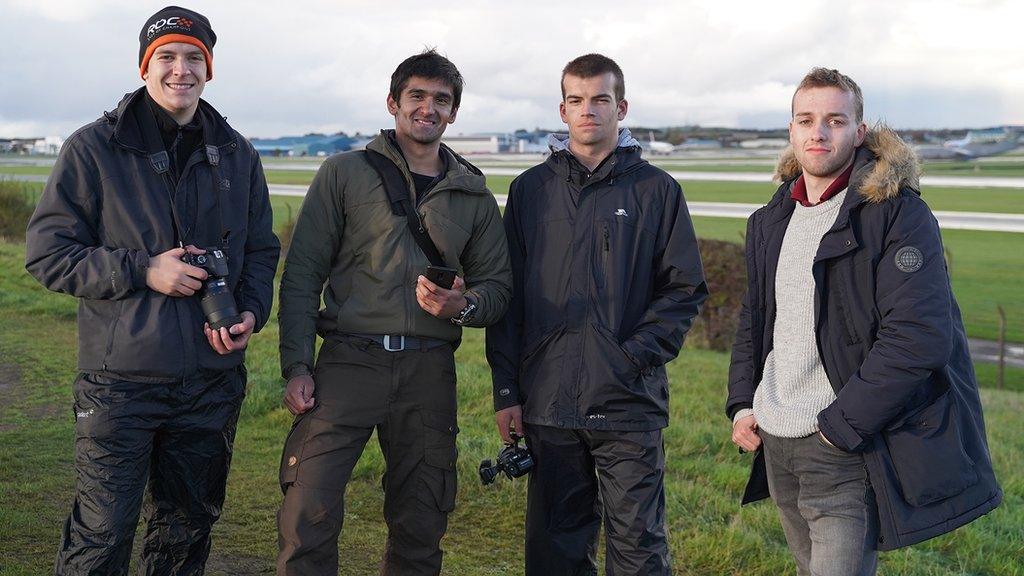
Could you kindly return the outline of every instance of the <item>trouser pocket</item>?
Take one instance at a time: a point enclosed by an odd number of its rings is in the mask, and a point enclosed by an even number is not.
[[[456,415],[432,410],[424,410],[421,412],[424,428],[424,464],[428,467],[424,472],[425,480],[435,499],[438,509],[443,512],[448,512],[454,509],[457,490],[456,464],[458,453],[456,445],[456,437],[458,430]]]
[[[279,468],[279,481],[282,492],[287,492],[288,486],[295,482],[300,462],[302,461],[302,454],[310,433],[310,429],[313,414],[320,409],[320,404],[316,404],[311,410],[296,416],[290,431],[286,438]]]

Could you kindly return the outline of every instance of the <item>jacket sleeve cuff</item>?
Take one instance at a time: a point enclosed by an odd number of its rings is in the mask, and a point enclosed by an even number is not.
[[[248,311],[253,314],[255,320],[253,332],[255,334],[260,332],[265,325],[267,320],[261,312],[261,308],[253,302],[247,301],[245,302],[239,302],[239,309],[243,311]]]
[[[137,250],[132,252],[131,257],[132,283],[133,289],[138,290],[146,288],[147,284],[146,278],[150,261],[150,257],[148,253],[142,250]]]
[[[521,404],[517,386],[510,384],[495,384],[494,389],[494,408],[496,412],[507,408]]]
[[[299,376],[310,375],[311,371],[306,364],[300,362],[292,364],[282,371],[282,375],[286,381]]]
[[[818,414],[818,424],[821,434],[836,447],[847,452],[857,452],[866,448],[867,442],[841,415],[839,410],[834,403]]]

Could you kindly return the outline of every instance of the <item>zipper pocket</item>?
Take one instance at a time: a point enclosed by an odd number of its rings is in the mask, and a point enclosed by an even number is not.
[[[106,371],[108,367],[107,363],[111,354],[119,321],[122,314],[126,299],[121,299],[118,303],[116,312],[111,320],[109,324],[109,331],[108,340],[102,363],[102,369]]]
[[[602,223],[601,266],[598,276],[599,287],[603,289],[607,284],[607,279],[609,275],[610,243],[610,232],[608,222]]]

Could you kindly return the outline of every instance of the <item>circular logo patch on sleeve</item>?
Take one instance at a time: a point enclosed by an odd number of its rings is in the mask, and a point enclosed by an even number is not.
[[[895,263],[898,269],[906,273],[912,273],[917,271],[923,266],[924,260],[922,252],[914,246],[903,246],[895,253]]]

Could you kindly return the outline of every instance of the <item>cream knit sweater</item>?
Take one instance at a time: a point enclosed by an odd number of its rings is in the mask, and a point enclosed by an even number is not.
[[[822,238],[834,223],[847,192],[843,190],[825,202],[807,208],[798,203],[786,230],[780,252],[775,282],[776,314],[773,349],[767,356],[762,379],[754,395],[753,412],[760,428],[777,437],[798,438],[818,432],[817,415],[836,398],[819,356],[816,341],[814,321],[814,281],[812,275],[812,264]]]

